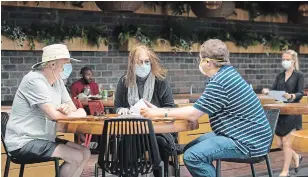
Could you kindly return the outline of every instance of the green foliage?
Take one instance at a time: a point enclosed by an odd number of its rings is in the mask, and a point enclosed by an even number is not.
[[[105,26],[80,26],[76,25],[70,26],[64,26],[64,22],[58,23],[44,23],[38,24],[34,23],[24,27],[14,26],[6,21],[2,21],[1,28],[2,35],[3,35],[17,42],[20,47],[26,39],[29,41],[29,48],[34,49],[35,47],[34,40],[39,40],[37,41],[42,42],[47,45],[57,43],[61,43],[65,40],[70,40],[76,37],[81,37],[85,43],[92,45],[96,45],[98,47],[103,42],[106,46],[108,42],[107,37],[104,31],[105,31]]]
[[[136,37],[138,40],[147,45],[153,44],[158,38],[169,41],[171,46],[174,46],[176,52],[180,47],[188,51],[189,51],[193,43],[202,43],[209,39],[219,39],[223,41],[229,41],[235,43],[236,46],[247,48],[250,46],[254,46],[260,44],[264,45],[268,47],[273,50],[283,50],[288,48],[293,45],[308,45],[308,33],[305,29],[302,33],[297,35],[290,39],[286,39],[271,31],[267,31],[260,33],[255,32],[249,27],[243,25],[237,24],[231,25],[224,29],[218,30],[207,30],[199,29],[199,31],[193,31],[192,25],[186,22],[180,21],[175,22],[173,21],[166,21],[166,22],[161,31],[160,34],[154,34],[148,35],[151,33],[143,33],[144,29],[142,26],[128,25],[120,26],[116,27],[118,32],[114,34],[118,37],[120,44],[123,44],[132,37]],[[138,37],[140,33],[140,37]]]

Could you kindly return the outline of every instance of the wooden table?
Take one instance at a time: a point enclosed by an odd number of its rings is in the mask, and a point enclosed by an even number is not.
[[[267,104],[263,105],[263,108],[266,109],[280,109],[280,114],[287,115],[301,115],[308,114],[308,104],[302,103],[278,103],[274,104]]]
[[[109,98],[107,99],[100,99],[100,100],[105,107],[114,107],[114,99],[113,98]],[[82,105],[84,106],[88,106],[88,103],[89,99],[79,99]]]
[[[292,148],[297,151],[304,152],[308,152],[308,131],[307,129],[305,130],[301,130],[293,132],[291,134]]]
[[[94,120],[94,116],[87,116],[87,117],[75,119],[71,118],[73,120],[66,120],[68,119],[58,121],[59,132],[67,133],[86,134],[90,134],[101,135],[102,133],[103,128],[104,124],[104,119],[101,120],[97,119]],[[155,121],[153,121],[153,124],[155,133],[164,133],[179,132],[192,130],[198,128],[198,123],[195,122],[193,123],[186,120],[177,120],[173,122]],[[114,114],[110,114],[106,116],[111,118],[119,115]]]

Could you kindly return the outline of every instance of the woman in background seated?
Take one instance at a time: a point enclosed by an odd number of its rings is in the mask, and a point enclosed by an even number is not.
[[[284,91],[286,92],[283,96],[287,99],[289,103],[298,103],[304,95],[304,74],[299,71],[299,66],[297,54],[294,50],[286,50],[282,55],[282,64],[284,71],[278,74],[273,84],[271,89],[274,90]],[[298,130],[302,128],[302,119],[301,115],[280,115],[278,121],[277,127],[275,132],[278,137],[277,140],[277,146],[283,150],[284,154],[284,164],[282,172],[281,171],[280,176],[289,176],[289,170],[291,161],[293,157],[295,164],[295,172],[299,171],[300,164],[303,158],[292,149],[290,139],[290,133],[293,131]],[[263,89],[263,94],[268,94],[269,89]]]
[[[166,79],[167,70],[163,68],[157,55],[147,47],[143,45],[137,45],[129,53],[127,73],[121,77],[118,83],[115,98],[114,105],[116,112],[121,115],[126,115],[130,114],[129,109],[138,102],[142,98],[147,101],[158,107],[175,107],[171,87]],[[175,135],[168,134],[160,135],[159,134],[156,136],[162,160],[167,159],[166,161],[168,162],[169,155],[168,150],[170,146],[170,142],[164,137],[167,136],[176,141]],[[154,175],[157,176],[158,172],[154,172]],[[165,168],[169,165],[165,163]]]

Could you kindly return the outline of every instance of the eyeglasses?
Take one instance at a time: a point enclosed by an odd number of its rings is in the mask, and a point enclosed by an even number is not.
[[[199,63],[210,62],[208,61],[213,60],[219,62],[224,62],[224,59],[216,58],[209,58],[207,57],[203,58],[197,57],[199,58],[196,58],[198,65]]]

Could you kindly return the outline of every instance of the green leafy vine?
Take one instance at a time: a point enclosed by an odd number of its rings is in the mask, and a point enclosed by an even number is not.
[[[3,35],[17,42],[17,45],[22,47],[26,39],[29,43],[30,50],[35,49],[35,40],[43,43],[47,45],[55,43],[61,43],[67,40],[71,40],[74,38],[79,37],[83,39],[86,44],[94,45],[98,47],[101,43],[108,44],[108,38],[105,32],[105,26],[94,26],[96,25],[88,26],[81,26],[77,25],[69,26],[65,26],[63,22],[59,23],[45,23],[37,24],[33,23],[28,26],[21,27],[19,26],[15,26],[11,24],[6,21],[1,21],[1,31]]]

